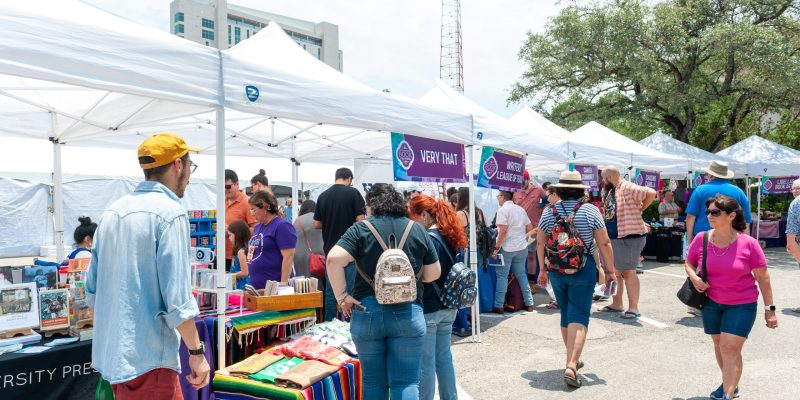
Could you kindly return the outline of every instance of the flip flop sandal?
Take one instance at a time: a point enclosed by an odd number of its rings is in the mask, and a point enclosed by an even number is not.
[[[618,312],[620,313],[624,311],[625,310],[620,309],[616,309],[610,306],[611,305],[606,305],[599,311],[604,312]]]
[[[552,302],[545,306],[546,309],[554,310],[558,310],[559,308],[557,304],[558,303]]]
[[[579,388],[582,386],[582,382],[579,376],[578,375],[577,370],[569,367],[565,369],[572,371],[574,375],[574,377],[567,376],[566,371],[563,377],[565,384],[571,387],[575,388]]]
[[[584,365],[583,361],[579,361],[576,366],[576,370],[579,370],[583,368],[584,366]]]
[[[641,314],[629,311],[625,311],[624,313],[620,315],[620,318],[625,319],[629,319],[633,320],[638,319],[641,315]]]
[[[792,311],[796,313],[800,313],[800,307],[796,307],[798,308],[793,308]]]

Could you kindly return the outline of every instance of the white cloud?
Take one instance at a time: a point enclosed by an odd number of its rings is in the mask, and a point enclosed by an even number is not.
[[[230,3],[315,22],[326,21],[339,26],[340,46],[344,53],[344,70],[347,75],[377,89],[389,89],[394,93],[419,98],[434,85],[434,81],[439,75],[439,65],[441,2],[432,0],[409,0],[399,1],[377,0],[249,0],[237,0]],[[510,117],[521,105],[505,106],[508,93],[513,84],[521,75],[524,68],[516,56],[529,31],[541,32],[548,18],[556,14],[560,8],[555,0],[463,0],[461,4],[465,85],[465,95],[503,117]],[[165,0],[143,0],[124,2],[113,0],[84,0],[88,3],[139,23],[169,31],[169,2]]]

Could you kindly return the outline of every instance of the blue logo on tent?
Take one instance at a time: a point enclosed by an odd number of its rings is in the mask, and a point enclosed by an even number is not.
[[[483,140],[483,132],[477,132],[477,136],[476,134],[478,140]]]
[[[245,87],[246,93],[247,98],[252,102],[254,102],[258,99],[259,95],[259,89],[254,86],[250,85]]]

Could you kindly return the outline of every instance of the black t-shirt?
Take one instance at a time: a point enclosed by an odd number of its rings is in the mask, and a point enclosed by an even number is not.
[[[362,221],[353,225],[346,231],[337,244],[354,257],[359,269],[372,279],[374,275],[377,262],[383,250],[369,229]],[[404,249],[417,275],[423,265],[434,264],[438,259],[438,254],[430,237],[422,225],[415,223],[406,241]],[[388,246],[393,246],[389,241],[389,235],[394,234],[398,244],[409,221],[407,217],[383,216],[368,217]],[[357,272],[352,296],[358,300],[374,295],[374,290]],[[421,278],[417,282],[417,303],[422,304],[424,290]]]
[[[443,288],[447,277],[452,267],[456,255],[455,251],[451,250],[445,239],[437,228],[428,230],[429,235],[434,235],[441,239],[441,241],[431,237],[431,239],[438,256],[441,268],[441,276],[435,281],[440,290]],[[432,283],[424,283],[423,308],[425,314],[434,312],[447,308],[442,304],[437,292]]]
[[[339,184],[335,184],[320,195],[317,201],[314,217],[313,219],[322,223],[323,249],[326,255],[347,230],[355,223],[358,216],[366,213],[364,200],[360,193],[354,188]]]

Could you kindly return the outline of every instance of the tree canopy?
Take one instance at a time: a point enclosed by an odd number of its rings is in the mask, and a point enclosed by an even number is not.
[[[799,145],[798,118],[800,107],[800,0],[618,0],[590,2],[575,0],[549,21],[542,34],[530,33],[518,56],[527,66],[522,78],[514,87],[509,98],[510,102],[529,101],[540,110],[551,106],[550,118],[571,130],[592,119],[637,139],[660,129],[680,140],[714,152],[762,130],[768,115],[773,117],[771,137],[790,145]]]

